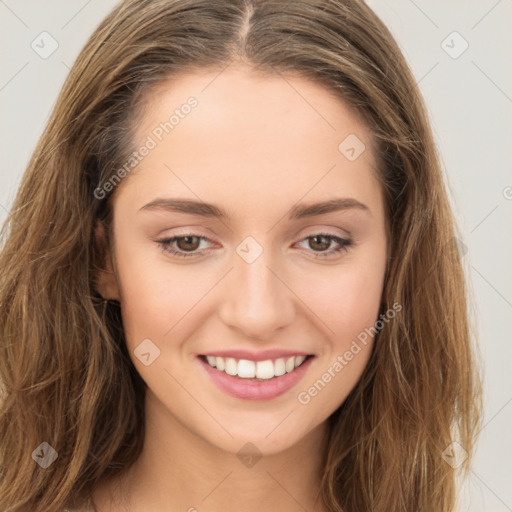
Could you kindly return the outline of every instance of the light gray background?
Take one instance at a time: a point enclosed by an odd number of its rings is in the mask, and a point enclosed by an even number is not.
[[[481,433],[474,468],[461,493],[460,511],[497,512],[512,511],[512,365],[511,321],[512,305],[512,180],[511,165],[512,121],[512,0],[368,0],[370,4],[395,35],[420,85],[428,106],[454,208],[463,234],[462,243],[468,248],[464,258],[474,299],[485,378],[485,425]],[[94,28],[116,2],[112,0],[0,0],[0,222],[5,219],[25,167],[46,122],[60,88],[77,54]],[[39,35],[45,30],[58,42],[58,48],[44,60],[31,47],[32,41],[49,51],[51,42]],[[470,46],[458,57],[465,45]]]

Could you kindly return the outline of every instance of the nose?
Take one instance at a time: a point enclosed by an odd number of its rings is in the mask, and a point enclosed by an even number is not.
[[[233,255],[233,269],[227,277],[222,293],[219,315],[225,325],[240,332],[240,336],[244,338],[267,340],[275,338],[277,332],[293,322],[295,311],[294,303],[296,299],[290,286],[286,281],[286,272],[282,272],[282,266],[278,265],[270,250],[264,250],[257,259],[251,262],[245,260],[237,254]]]

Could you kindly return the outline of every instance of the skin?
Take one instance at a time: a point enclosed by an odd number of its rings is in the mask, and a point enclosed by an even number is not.
[[[298,392],[308,390],[366,328],[373,326],[378,317],[385,271],[387,247],[383,193],[375,174],[375,160],[371,150],[371,132],[348,106],[321,86],[297,76],[260,77],[247,68],[231,66],[221,73],[204,71],[182,75],[161,87],[147,104],[135,136],[139,148],[150,133],[190,96],[197,98],[199,105],[180,121],[118,186],[113,197],[113,246],[108,255],[106,270],[98,277],[101,295],[120,300],[129,352],[136,367],[148,386],[146,405],[147,428],[143,453],[121,480],[105,483],[92,495],[99,511],[283,511],[325,511],[317,497],[326,447],[326,421],[356,385],[371,355],[372,339],[306,406],[297,401]],[[235,398],[218,389],[198,363],[197,355],[213,350],[236,349],[260,350],[270,348],[291,349],[316,355],[303,378],[294,388],[275,399],[255,401]],[[214,203],[232,214],[225,220],[156,209],[139,211],[155,198],[184,198]],[[311,203],[333,198],[352,198],[366,205],[368,209],[352,208],[289,222],[288,211],[298,203]],[[203,251],[202,255],[183,258],[166,253],[156,240],[189,232],[209,240],[173,243],[174,249]],[[349,134],[355,134],[368,148],[352,162],[337,148]],[[136,347],[147,337],[160,349],[160,355],[147,367],[133,354]],[[264,249],[255,262],[247,263],[235,249],[249,235]],[[339,246],[331,239],[310,240],[321,231],[353,241],[351,246],[326,258],[317,256]],[[251,468],[243,464],[236,455],[248,441],[256,446],[262,456]],[[100,226],[96,236],[104,236]]]

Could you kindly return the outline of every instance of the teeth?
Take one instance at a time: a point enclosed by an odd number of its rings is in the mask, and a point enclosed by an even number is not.
[[[258,361],[256,364],[256,377],[262,379],[269,379],[275,377],[274,370],[274,363],[270,360],[263,361]]]
[[[305,356],[296,356],[295,358],[295,362],[294,366],[295,368],[299,366],[303,363],[306,358]]]
[[[241,359],[243,360],[239,360],[238,365],[237,373],[239,377],[246,378],[254,378],[256,370],[254,361],[245,360]]]
[[[279,358],[281,359],[277,359],[274,363],[274,372],[275,376],[280,376],[285,374],[286,372],[285,362],[283,358]]]
[[[289,373],[302,364],[305,360],[307,356],[294,356],[287,358],[281,358],[274,360],[259,361],[255,362],[250,360],[218,357],[212,356],[205,356],[209,365],[230,375],[250,379],[256,378],[266,380],[270,379],[276,376],[280,376]]]
[[[233,376],[237,375],[238,368],[237,361],[233,358],[226,358],[225,363],[225,369],[224,371],[228,374]]]

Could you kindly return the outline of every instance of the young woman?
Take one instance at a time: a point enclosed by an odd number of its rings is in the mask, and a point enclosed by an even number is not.
[[[456,249],[456,232],[426,112],[415,81],[389,31],[363,2],[335,0],[282,1],[234,0],[125,0],[118,5],[92,35],[72,69],[28,167],[3,232],[0,291],[0,377],[4,387],[0,411],[0,509],[4,512],[81,510],[112,511],[409,511],[447,512],[454,509],[457,472],[468,469],[480,416],[480,390],[466,308],[464,276]]]

